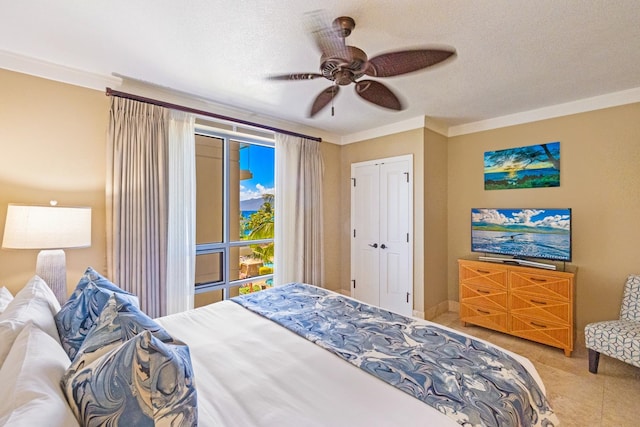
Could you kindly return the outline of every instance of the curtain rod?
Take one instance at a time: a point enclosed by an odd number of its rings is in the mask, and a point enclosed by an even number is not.
[[[318,137],[314,137],[303,134],[281,129],[247,121],[213,113],[206,111],[154,99],[123,92],[117,91],[107,87],[106,92],[106,96],[114,96],[122,98],[134,100],[160,106],[172,109],[200,115],[213,118],[232,122],[258,128],[289,135],[291,136],[300,137],[320,142],[323,140]]]

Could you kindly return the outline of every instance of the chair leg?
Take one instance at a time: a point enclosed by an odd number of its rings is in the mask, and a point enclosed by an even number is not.
[[[589,372],[594,373],[592,374],[597,374],[598,367],[599,363],[600,353],[592,349],[588,349],[589,365]]]

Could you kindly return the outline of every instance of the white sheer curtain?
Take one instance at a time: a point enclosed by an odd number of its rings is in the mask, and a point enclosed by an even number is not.
[[[169,120],[168,157],[168,220],[166,289],[167,293],[166,306],[166,314],[172,314],[193,308],[194,302],[195,248],[195,195],[196,187],[195,164],[195,141],[194,116],[183,112],[171,110]]]
[[[195,260],[194,231],[195,184],[193,118],[172,112],[162,107],[112,96],[107,143],[107,176],[106,193],[107,215],[107,251],[108,273],[110,279],[124,289],[137,295],[143,310],[152,318],[189,308],[193,303],[193,273]]]
[[[275,229],[274,284],[279,285],[291,282],[302,282],[323,286],[324,264],[322,237],[323,233],[323,215],[322,194],[323,164],[319,142],[282,134],[276,134],[275,145],[275,181],[276,191],[275,204],[276,208]]]

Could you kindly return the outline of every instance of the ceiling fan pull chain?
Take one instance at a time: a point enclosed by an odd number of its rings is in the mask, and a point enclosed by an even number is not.
[[[335,88],[333,92],[332,90],[331,105],[331,115],[333,118],[334,114],[334,101],[335,95],[337,91],[337,83],[335,84],[334,85]]]

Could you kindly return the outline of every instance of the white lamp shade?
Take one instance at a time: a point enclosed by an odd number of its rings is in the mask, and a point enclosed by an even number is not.
[[[2,247],[10,249],[59,249],[89,247],[91,243],[91,208],[84,207],[33,206],[9,204],[8,207]]]

